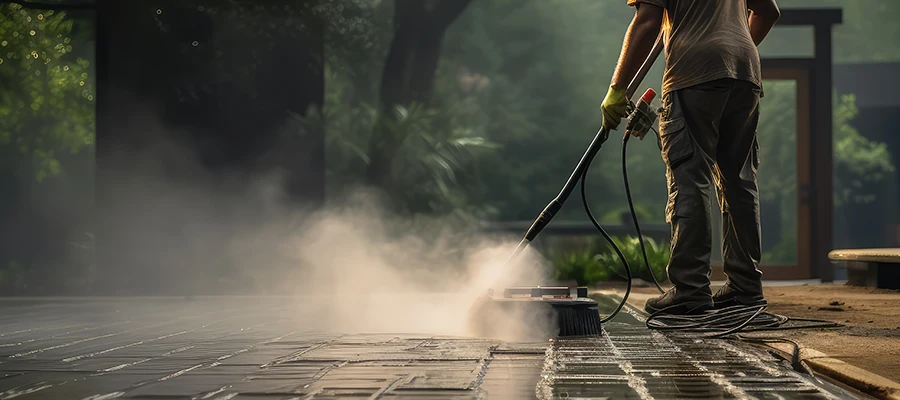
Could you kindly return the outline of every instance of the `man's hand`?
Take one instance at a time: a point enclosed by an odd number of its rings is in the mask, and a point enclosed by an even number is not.
[[[601,106],[603,117],[603,127],[614,130],[620,125],[622,118],[627,115],[627,103],[626,94],[627,88],[617,88],[614,86],[610,86],[609,90]]]

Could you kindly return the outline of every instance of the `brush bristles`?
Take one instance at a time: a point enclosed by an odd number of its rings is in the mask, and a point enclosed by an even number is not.
[[[598,308],[594,300],[553,300],[497,299],[483,298],[471,308],[469,326],[471,332],[484,337],[498,337],[515,331],[517,336],[533,336],[543,339],[555,337],[592,336],[601,335],[601,322]]]
[[[596,336],[601,334],[601,326],[599,312],[597,308],[591,307],[567,307],[554,307],[558,315],[559,329],[558,337],[577,336]]]

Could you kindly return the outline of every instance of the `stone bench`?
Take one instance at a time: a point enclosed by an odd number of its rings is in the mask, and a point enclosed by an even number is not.
[[[900,248],[879,248],[877,249],[841,249],[832,251],[827,255],[831,261],[843,263],[847,267],[848,279],[848,284],[852,285],[891,289],[900,289]]]

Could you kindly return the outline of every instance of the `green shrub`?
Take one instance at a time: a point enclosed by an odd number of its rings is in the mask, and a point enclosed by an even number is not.
[[[612,272],[601,258],[602,254],[597,254],[590,250],[586,250],[581,252],[576,252],[560,255],[554,262],[554,278],[561,280],[575,280],[581,285],[610,280]]]
[[[560,280],[575,280],[581,285],[588,285],[603,281],[620,280],[625,280],[627,276],[621,261],[618,256],[602,237],[597,240],[588,249],[578,252],[564,253],[553,257],[554,277]],[[639,278],[649,282],[653,280],[646,268],[639,241],[637,237],[613,237],[614,242],[623,254],[630,268],[633,278]],[[657,280],[663,282],[667,279],[665,270],[669,259],[670,251],[668,247],[659,243],[651,238],[644,238],[645,246],[649,263]]]

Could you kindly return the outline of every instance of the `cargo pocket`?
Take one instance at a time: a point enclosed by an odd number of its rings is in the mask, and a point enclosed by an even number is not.
[[[674,119],[660,122],[660,138],[662,150],[662,158],[666,165],[673,170],[691,158],[694,154],[694,150],[690,138],[685,129],[685,121],[683,117],[679,117]]]
[[[683,206],[678,206],[679,189],[675,177],[677,168],[692,158],[694,154],[694,149],[689,134],[685,128],[685,121],[682,116],[674,119],[661,121],[659,133],[662,148],[661,153],[666,169],[666,177],[668,189],[668,197],[665,212],[666,222],[671,224],[676,216],[687,216]]]

